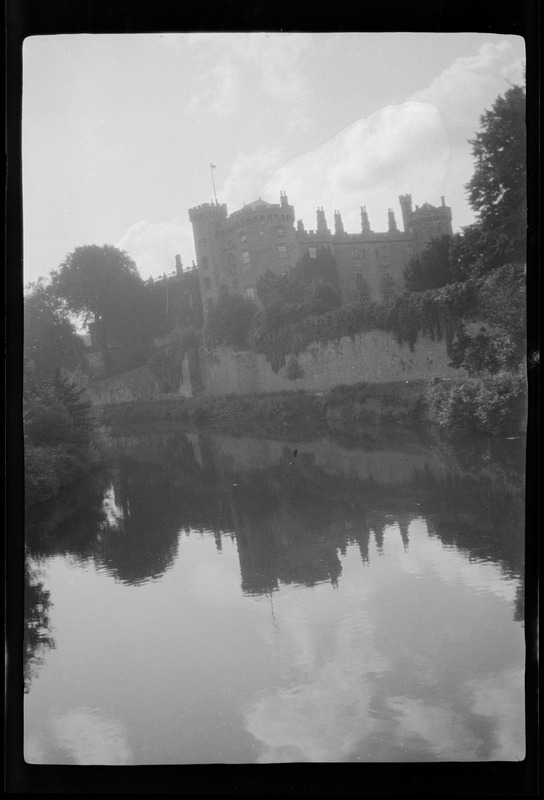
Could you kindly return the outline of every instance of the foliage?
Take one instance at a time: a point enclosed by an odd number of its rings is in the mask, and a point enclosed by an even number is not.
[[[202,311],[198,276],[191,271],[156,281],[150,278],[144,283],[143,323],[150,336],[160,337],[176,329],[184,329],[190,327],[197,329],[201,327],[202,321]]]
[[[99,338],[104,361],[107,362],[109,345],[114,342],[134,346],[141,345],[149,339],[150,332],[143,323],[145,319],[145,296],[144,283],[140,277],[135,263],[126,253],[110,245],[87,245],[77,248],[65,258],[57,271],[52,274],[53,291],[71,313],[81,316],[84,323],[94,323],[94,333]]]
[[[526,381],[521,371],[517,373],[505,372],[486,378],[474,378],[460,382],[437,381],[429,388],[427,398],[430,408],[430,418],[448,432],[456,433],[460,432],[498,434],[521,428],[523,424],[526,396]]]
[[[380,302],[360,302],[340,307],[325,314],[308,316],[291,322],[279,323],[276,327],[266,326],[266,311],[256,315],[250,331],[250,345],[255,351],[264,353],[276,372],[281,368],[289,355],[297,355],[313,343],[332,342],[370,330],[384,330],[392,333],[399,344],[406,343],[413,349],[419,335],[427,335],[432,339],[445,340],[449,355],[459,355],[459,349],[453,354],[451,348],[463,334],[465,321],[471,319],[487,322],[497,327],[499,338],[505,334],[504,347],[505,365],[522,358],[525,315],[524,268],[519,265],[507,265],[481,278],[449,284],[438,289],[409,293]],[[515,357],[506,359],[507,339],[515,344]]]
[[[477,230],[480,237],[480,247],[485,253],[486,262],[489,268],[510,262],[524,262],[526,258],[526,213],[527,209],[526,190],[526,103],[525,88],[513,85],[503,96],[499,96],[490,110],[486,111],[480,118],[481,130],[470,143],[476,164],[472,179],[466,186],[470,203],[477,215]]]
[[[455,277],[450,261],[451,236],[445,235],[438,238],[434,238],[421,253],[411,259],[404,273],[405,284],[408,291],[417,292],[440,287],[453,282]]]
[[[313,283],[322,282],[330,285],[338,294],[340,291],[340,283],[336,261],[332,253],[327,247],[318,246],[314,258],[311,257],[308,250],[298,261],[292,271],[302,285],[308,286]]]
[[[278,308],[294,305],[301,305],[303,302],[306,288],[305,283],[301,280],[300,275],[293,271],[278,275],[269,269],[257,279],[256,287],[257,295],[265,309]]]
[[[493,374],[505,369],[515,369],[519,364],[519,356],[517,344],[509,334],[500,330],[494,333],[488,332],[485,328],[481,328],[477,335],[473,336],[468,335],[464,329],[450,347],[451,367],[466,369],[470,377],[481,374],[486,371]]]
[[[292,356],[287,363],[286,370],[286,377],[290,380],[296,380],[304,376],[304,371],[300,365],[297,358],[294,356]]]
[[[339,306],[340,306],[340,298],[339,294],[330,283],[324,281],[320,279],[311,285],[305,296],[305,307],[308,313],[313,314],[323,314]]]
[[[84,349],[83,341],[77,334],[63,306],[53,292],[51,285],[46,284],[42,278],[30,285],[29,290],[24,299],[24,355],[32,364],[35,370],[42,375],[51,375],[61,367],[73,369],[81,363]]]
[[[193,365],[197,369],[191,369],[193,361],[198,361],[198,338],[196,333],[191,327],[183,331],[177,331],[170,334],[168,342],[164,345],[156,349],[150,358],[148,364],[160,386],[161,392],[176,392],[184,378],[182,368],[183,358],[187,355],[189,366],[191,382],[193,389],[199,391],[201,380],[199,373],[198,363]]]
[[[253,318],[257,310],[257,306],[252,300],[226,290],[221,293],[217,302],[213,303],[209,309],[206,330],[206,336],[209,342],[214,345],[225,345],[240,349],[247,347],[249,329]]]
[[[27,505],[41,501],[57,493],[62,486],[73,482],[96,464],[101,456],[100,432],[93,416],[91,406],[82,389],[57,372],[53,378],[46,378],[28,370],[25,376],[23,396],[23,413],[25,448],[25,492]]]

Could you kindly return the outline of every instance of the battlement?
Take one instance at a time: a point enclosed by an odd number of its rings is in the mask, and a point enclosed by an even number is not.
[[[207,219],[227,219],[227,208],[226,204],[212,203],[206,203],[192,208],[188,211],[190,222]]]

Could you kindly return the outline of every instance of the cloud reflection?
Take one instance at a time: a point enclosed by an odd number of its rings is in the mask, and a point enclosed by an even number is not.
[[[53,720],[51,724],[57,744],[79,765],[125,765],[133,763],[133,756],[127,741],[127,735],[123,725],[119,720],[111,719],[104,715],[100,709],[83,707],[69,712]]]

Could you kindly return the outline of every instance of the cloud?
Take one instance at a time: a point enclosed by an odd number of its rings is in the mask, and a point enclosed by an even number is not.
[[[241,103],[254,91],[284,103],[295,103],[301,100],[307,91],[306,82],[302,74],[301,57],[311,44],[310,38],[305,34],[291,33],[287,34],[275,33],[219,34],[203,33],[189,36],[186,41],[197,53],[202,69],[201,75],[197,80],[186,111],[191,114],[209,111],[219,118],[224,119],[239,111]],[[206,66],[211,62],[214,66]]]
[[[165,273],[170,274],[175,268],[175,255],[180,254],[185,267],[189,266],[191,261],[194,257],[194,244],[190,222],[182,223],[178,218],[153,224],[144,220],[135,223],[114,246],[127,252],[134,260],[140,273],[144,279],[150,276],[157,277]]]
[[[356,122],[320,147],[279,166],[281,155],[278,149],[265,150],[246,156],[239,154],[226,182],[224,195],[229,203],[229,211],[259,195],[271,202],[278,202],[281,189],[288,191],[289,201],[295,205],[297,217],[303,218],[307,226],[312,228],[316,207],[328,206],[330,217],[335,208],[342,212],[347,230],[358,230],[360,226],[360,205],[368,205],[370,213],[381,212],[382,220],[375,219],[375,230],[387,229],[387,208],[397,201],[398,195],[416,187],[421,200],[436,200],[445,172],[449,155],[448,138],[437,109],[429,104],[411,102],[386,108]],[[230,208],[231,200],[237,200],[236,207]]]
[[[518,83],[523,82],[523,63],[509,39],[502,38],[495,43],[483,44],[475,56],[458,58],[426,88],[415,93],[410,99],[416,101],[432,103],[440,110],[451,136],[459,134],[465,137],[467,130],[478,125],[480,115],[491,105],[499,94],[507,91],[509,82]]]

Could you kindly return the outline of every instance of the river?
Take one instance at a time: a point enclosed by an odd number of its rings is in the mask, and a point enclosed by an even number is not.
[[[298,442],[171,430],[115,433],[109,468],[56,501],[28,512],[26,539],[24,760],[32,764],[240,764],[297,762],[375,762],[514,761],[524,759],[524,444],[522,439],[449,443],[425,434],[362,431],[358,437]]]

